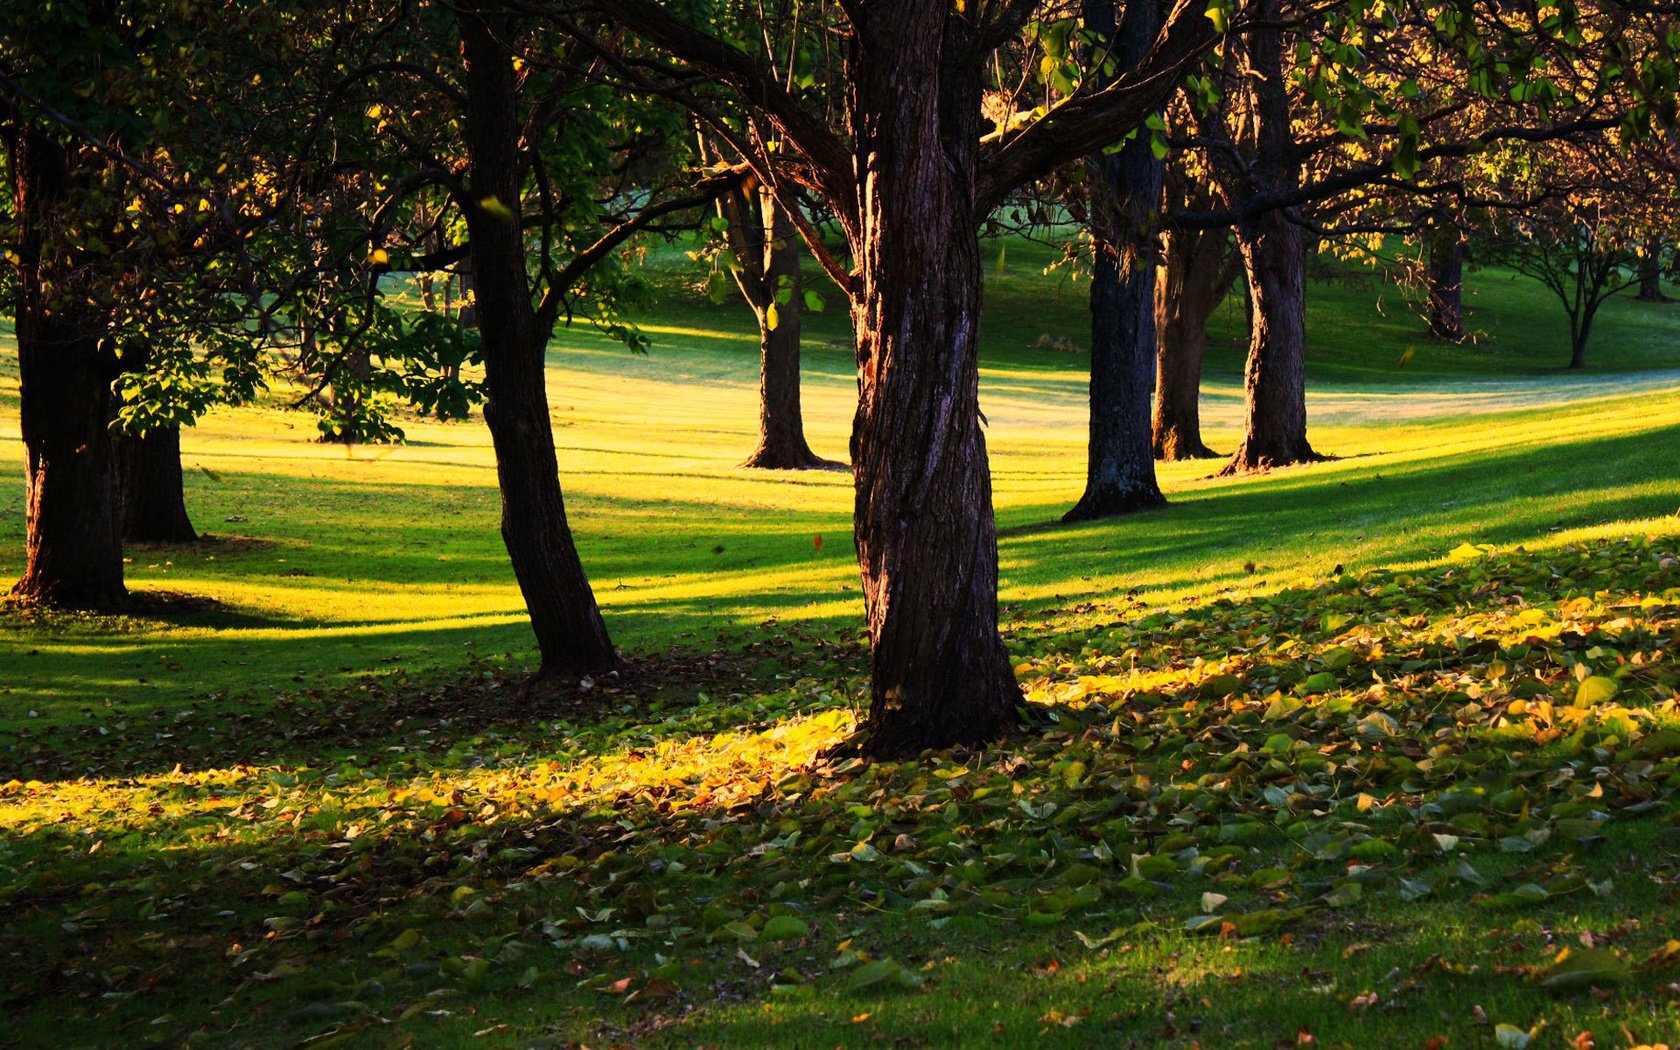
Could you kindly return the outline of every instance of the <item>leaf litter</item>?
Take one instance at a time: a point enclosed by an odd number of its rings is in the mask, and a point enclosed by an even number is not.
[[[1612,898],[1616,887],[1581,863],[1624,820],[1655,821],[1664,848],[1680,848],[1674,796],[1680,785],[1680,574],[1655,540],[1535,552],[1459,548],[1445,565],[1410,572],[1370,571],[1243,602],[1224,599],[1064,635],[1014,639],[1032,729],[994,748],[871,765],[822,757],[856,728],[857,646],[842,646],[808,674],[809,637],[785,644],[783,668],[737,693],[666,706],[605,702],[580,719],[542,719],[333,756],[319,764],[291,762],[0,784],[0,955],[36,960],[1,994],[9,1008],[68,997],[162,1042],[194,1031],[233,1037],[260,1021],[299,1039],[393,1025],[473,1021],[486,999],[548,987],[627,1006],[646,1037],[709,1005],[765,996],[925,994],[941,964],[872,937],[870,920],[884,914],[930,927],[981,922],[1002,943],[1056,929],[1071,951],[1102,955],[1142,936],[1292,939],[1389,903],[1450,899],[1509,924],[1551,901]],[[1634,994],[1673,978],[1680,941],[1584,944],[1498,971],[1556,994]],[[168,987],[191,1004],[200,985],[226,998],[177,1023],[141,995]],[[1384,994],[1354,987],[1342,999],[1355,1014],[1383,1009]],[[1412,975],[1468,973],[1474,964],[1434,958]],[[277,1013],[265,997],[271,987],[293,990]]]

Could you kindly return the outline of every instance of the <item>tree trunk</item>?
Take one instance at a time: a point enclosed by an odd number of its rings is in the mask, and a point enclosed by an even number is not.
[[[115,355],[107,348],[108,320],[100,307],[89,304],[88,277],[72,256],[73,247],[61,242],[61,226],[77,207],[77,159],[64,147],[40,132],[23,128],[10,137],[14,216],[18,222],[15,319],[21,383],[21,429],[26,448],[26,565],[12,593],[26,600],[70,608],[108,607],[125,598],[116,463],[108,425],[114,412],[112,384],[119,371]]]
[[[189,543],[199,539],[185,508],[183,477],[180,454],[180,427],[171,426],[151,431],[143,437],[121,436],[115,440],[119,465],[123,540],[136,543]]]
[[[756,204],[743,191],[721,197],[718,209],[728,223],[728,237],[739,268],[733,271],[740,289],[756,316],[760,334],[760,432],[758,444],[741,466],[752,468],[775,469],[818,469],[839,466],[812,453],[803,434],[800,370],[801,333],[803,298],[797,229],[767,188],[758,189]]]
[[[1458,342],[1464,339],[1462,297],[1464,240],[1458,229],[1439,229],[1430,240],[1428,267],[1429,334],[1436,339]]]
[[[1588,307],[1583,309],[1580,319],[1571,325],[1571,356],[1568,368],[1572,370],[1579,370],[1586,366],[1586,351],[1595,315],[1594,308]]]
[[[1638,301],[1662,303],[1666,300],[1661,288],[1661,265],[1662,241],[1659,237],[1649,237],[1645,239],[1639,262],[1639,287],[1637,295]]]
[[[1305,252],[1301,231],[1286,210],[1273,210],[1239,224],[1236,231],[1252,310],[1249,354],[1245,369],[1246,422],[1243,441],[1222,473],[1235,474],[1319,460],[1307,440],[1305,401]],[[1252,158],[1244,172],[1226,177],[1243,185],[1244,195],[1285,195],[1299,186],[1299,161],[1293,135],[1280,29],[1255,28],[1243,39],[1244,58],[1254,94]],[[1256,16],[1273,22],[1282,16],[1282,0],[1259,0]]]
[[[967,23],[947,5],[918,2],[865,7],[854,29],[850,105],[862,213],[855,253],[860,271],[852,305],[859,369],[859,405],[851,444],[857,491],[854,524],[873,657],[871,706],[864,724],[865,753],[899,757],[925,748],[985,744],[1013,728],[1022,698],[997,627],[997,554],[989,471],[978,406],[978,329],[983,276],[974,193],[982,73]]]
[[[469,258],[458,265],[457,279],[459,283],[460,303],[456,318],[458,323],[465,328],[477,328],[479,324],[475,279],[472,260]]]
[[[1092,520],[1166,505],[1155,475],[1150,412],[1156,352],[1154,227],[1163,185],[1164,164],[1153,156],[1151,137],[1139,133],[1114,154],[1094,156],[1090,162],[1092,186],[1091,223],[1095,255],[1091,294],[1092,331],[1087,485],[1080,499],[1061,519],[1065,522]],[[1121,70],[1134,67],[1154,40],[1158,22],[1152,2],[1130,3],[1117,28],[1114,0],[1086,0],[1083,20],[1105,51],[1112,37],[1114,61]]]
[[[1208,321],[1227,293],[1233,278],[1234,261],[1225,230],[1211,231],[1170,231],[1163,235],[1163,264],[1156,285],[1155,310],[1158,344],[1156,367],[1156,397],[1152,436],[1154,456],[1166,462],[1216,457],[1214,452],[1203,443],[1200,431],[1199,398]]]
[[[1249,352],[1245,369],[1245,429],[1243,441],[1222,473],[1228,475],[1315,461],[1321,458],[1308,443],[1305,398],[1305,260],[1298,228],[1281,212],[1274,211],[1239,227],[1238,242],[1253,310]]]
[[[485,417],[493,438],[503,507],[501,531],[541,652],[540,676],[581,674],[608,668],[618,661],[577,553],[566,517],[546,393],[544,361],[548,333],[541,331],[531,298],[519,212],[519,129],[516,86],[508,22],[462,10],[457,13],[466,64],[468,178],[469,205],[464,208],[469,232],[487,395]]]

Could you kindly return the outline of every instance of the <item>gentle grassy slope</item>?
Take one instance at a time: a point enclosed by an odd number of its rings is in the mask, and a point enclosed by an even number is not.
[[[574,529],[620,643],[638,658],[621,678],[525,702],[512,681],[530,639],[498,536],[491,450],[480,423],[405,422],[411,443],[347,452],[309,442],[308,418],[269,409],[218,413],[183,439],[191,510],[217,541],[134,553],[130,581],[217,600],[163,618],[0,620],[0,955],[18,979],[12,1039],[286,1044],[340,1030],[366,1042],[526,1044],[545,1039],[832,1045],[894,1039],[1269,1047],[1304,1023],[1327,1045],[1495,1045],[1472,1005],[1498,1022],[1552,1024],[1533,1045],[1563,1046],[1577,1029],[1617,1044],[1680,1031],[1657,961],[1602,1000],[1540,987],[1543,966],[1584,929],[1633,960],[1664,944],[1672,902],[1680,312],[1616,301],[1602,318],[1592,370],[1560,374],[1560,321],[1531,286],[1474,274],[1472,321],[1492,342],[1455,349],[1426,343],[1376,288],[1340,283],[1314,289],[1311,419],[1320,449],[1345,458],[1264,478],[1209,480],[1214,463],[1162,470],[1172,507],[1130,521],[1046,528],[1077,497],[1083,478],[1084,356],[1026,348],[1044,334],[1085,342],[1084,287],[1038,276],[1044,253],[1014,244],[992,278],[982,392],[998,500],[1005,623],[1025,680],[1071,731],[1036,735],[983,758],[857,770],[798,771],[848,726],[861,685],[849,478],[761,474],[733,466],[752,446],[756,348],[741,312],[682,294],[663,270],[645,359],[573,330],[557,340],[550,396]],[[813,319],[806,353],[808,432],[818,453],[841,457],[856,389],[838,311]],[[21,569],[21,488],[14,359],[0,353],[0,578]],[[1240,425],[1238,304],[1216,326],[1205,412],[1215,448],[1230,448]],[[1621,677],[1619,704],[1587,703],[1574,713],[1512,711],[1541,695],[1567,712],[1586,671]],[[1548,552],[1486,568],[1438,565],[1466,541]],[[1483,812],[1483,826],[1452,831],[1485,891],[1430,828]],[[1326,580],[1346,571],[1436,564],[1424,577]],[[1373,763],[1447,746],[1440,772]],[[1468,909],[1471,895],[1533,883],[1547,892]],[[1183,931],[1216,892],[1214,938]],[[780,911],[810,926],[785,942],[765,924]],[[1142,619],[1162,607],[1180,614],[1229,599],[1206,619]],[[1274,689],[1312,703],[1269,715]]]

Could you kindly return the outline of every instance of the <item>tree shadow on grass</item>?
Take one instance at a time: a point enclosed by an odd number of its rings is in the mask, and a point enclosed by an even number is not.
[[[1110,685],[1098,703],[1046,708],[1055,721],[987,753],[872,766],[808,764],[822,741],[797,737],[801,703],[789,702],[761,734],[695,734],[674,724],[619,738],[611,751],[580,752],[571,731],[527,724],[516,753],[458,752],[430,765],[364,769],[330,760],[215,779],[108,785],[118,798],[55,802],[75,817],[35,822],[0,858],[14,876],[0,920],[0,957],[30,960],[4,992],[16,1033],[56,1031],[97,1043],[140,1032],[242,1045],[283,1045],[330,1035],[446,1043],[493,1029],[511,1040],[632,1038],[745,1045],[870,1045],[877,1035],[957,1046],[981,1037],[1008,1045],[1269,1046],[1306,1032],[1359,1045],[1418,1045],[1440,1034],[1473,1046],[1477,1006],[1495,1022],[1590,1028],[1608,1015],[1651,1037],[1680,1018],[1657,970],[1570,998],[1541,986],[1559,946],[1582,938],[1632,963],[1660,945],[1678,835],[1661,806],[1680,774],[1662,739],[1618,727],[1583,742],[1581,758],[1547,754],[1491,733],[1501,703],[1461,708],[1466,671],[1498,689],[1491,650],[1457,644],[1453,664],[1428,659],[1406,692],[1374,705],[1404,728],[1371,735],[1361,714],[1259,718],[1242,706],[1267,688],[1257,681],[1210,687],[1196,674],[1149,689]],[[1441,644],[1428,614],[1468,616],[1508,605],[1456,567],[1435,570],[1399,605],[1386,577],[1229,605],[1211,616],[1276,639],[1256,667],[1329,660],[1345,629],[1404,627],[1336,672],[1350,698],[1362,676]],[[1650,552],[1624,545],[1535,566],[1512,560],[1493,567],[1516,587],[1555,578],[1535,599],[1551,603],[1594,594],[1604,629],[1624,610]],[[1194,618],[1135,632],[1146,652],[1211,633]],[[594,756],[605,779],[575,779],[547,756]],[[1562,663],[1536,658],[1523,668],[1573,684]],[[1646,638],[1558,638],[1646,651]],[[1541,895],[1504,902],[1494,890],[1529,884]],[[1046,667],[1087,658],[1062,650],[1041,655]],[[1333,608],[1349,621],[1329,627],[1318,613]],[[1346,767],[1325,780],[1324,754]],[[1446,736],[1442,716],[1469,720]]]
[[[1320,572],[1328,574],[1335,565],[1401,564],[1437,559],[1462,541],[1507,545],[1533,541],[1563,529],[1671,515],[1680,504],[1680,476],[1652,469],[1680,459],[1680,427],[1649,432],[1482,453],[1473,457],[1457,454],[1372,468],[1323,465],[1258,477],[1240,484],[1200,487],[1174,493],[1169,507],[1138,519],[1122,518],[1042,530],[1018,526],[1000,552],[1005,588],[1026,580],[1075,581],[1101,571],[1125,576],[1157,559],[1174,557],[1197,565],[1196,582],[1207,591],[1246,578],[1245,560],[1263,561],[1267,552],[1305,541],[1330,548]],[[1041,522],[1057,508],[1054,504],[1010,509],[1007,519]],[[1028,608],[1044,608],[1045,600],[1011,603]],[[1170,588],[1190,581],[1181,578],[1161,581]]]

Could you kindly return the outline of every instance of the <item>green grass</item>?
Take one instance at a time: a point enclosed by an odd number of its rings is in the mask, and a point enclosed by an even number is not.
[[[557,338],[549,387],[573,525],[613,633],[634,659],[623,675],[543,698],[519,694],[530,639],[499,541],[492,457],[481,423],[406,422],[410,445],[349,451],[312,444],[312,420],[272,408],[219,412],[183,438],[190,508],[209,543],[132,551],[131,587],[211,598],[125,618],[8,615],[0,624],[0,785],[0,959],[7,959],[9,1038],[32,1043],[282,1045],[337,1036],[363,1044],[704,1043],[1271,1046],[1307,1027],[1323,1046],[1496,1046],[1493,1024],[1548,1024],[1531,1045],[1559,1046],[1588,1029],[1606,1046],[1674,1039],[1680,1027],[1672,969],[1619,973],[1665,945],[1680,866],[1672,803],[1677,573],[1661,560],[1680,543],[1680,311],[1619,300],[1605,308],[1587,375],[1565,375],[1562,320],[1533,286],[1487,271],[1470,276],[1476,346],[1430,345],[1390,291],[1352,280],[1313,287],[1310,410],[1315,446],[1342,459],[1262,477],[1213,481],[1210,463],[1163,467],[1171,508],[1124,521],[1050,528],[1083,483],[1084,356],[1030,348],[1043,334],[1085,343],[1084,286],[1040,274],[1048,253],[1014,243],[989,283],[982,396],[996,481],[1005,630],[1042,719],[1030,735],[994,752],[863,770],[806,765],[849,726],[863,686],[848,477],[744,472],[756,415],[755,345],[743,312],[687,293],[669,265],[654,270],[653,354],[638,358],[578,329]],[[855,393],[843,316],[833,309],[808,325],[806,416],[814,449],[842,457]],[[1205,398],[1208,442],[1229,449],[1240,425],[1240,303],[1217,318]],[[1553,957],[1584,932],[1607,939],[1598,993],[1547,990]],[[0,354],[0,470],[21,475],[14,358]],[[0,577],[21,570],[22,484],[0,486]],[[1575,704],[1577,676],[1614,678],[1616,700]],[[1443,563],[1465,542],[1533,553]],[[778,913],[809,927],[784,940],[765,936]],[[1210,903],[1221,919],[1199,936],[1184,929]],[[1503,903],[1497,893],[1526,883],[1544,897]],[[1161,857],[1130,883],[1132,853]]]

